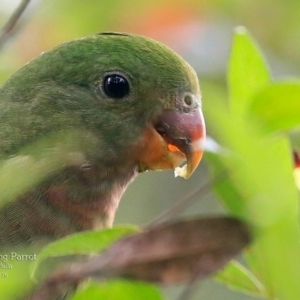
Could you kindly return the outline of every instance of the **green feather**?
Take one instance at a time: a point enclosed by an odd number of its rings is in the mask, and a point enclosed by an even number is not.
[[[124,141],[128,143],[134,140],[139,133],[139,129],[161,108],[172,108],[185,109],[178,100],[182,92],[200,93],[197,78],[194,71],[181,57],[164,45],[148,38],[136,35],[116,33],[102,33],[63,44],[46,53],[44,53],[26,65],[8,79],[0,88],[0,154],[10,154],[16,152],[18,148],[47,134],[71,128],[87,129],[97,134],[100,130],[102,140],[104,135],[111,146],[121,149]],[[130,81],[131,91],[128,97],[119,101],[115,101],[106,97],[101,90],[101,80],[108,71],[116,71],[125,73]]]
[[[117,33],[102,33],[63,44],[46,53],[40,55],[11,76],[0,88],[0,158],[5,161],[0,164],[1,168],[12,166],[17,169],[16,163],[22,162],[22,187],[8,195],[14,195],[17,201],[7,203],[0,211],[0,246],[37,242],[44,238],[55,238],[77,231],[95,227],[111,225],[119,201],[128,184],[136,177],[139,167],[132,157],[132,151],[143,131],[163,109],[169,108],[185,112],[198,108],[200,104],[200,93],[197,76],[192,68],[179,56],[167,47],[153,40],[137,35]],[[103,80],[109,72],[120,73],[129,80],[130,93],[122,99],[112,99],[105,94],[103,88]],[[188,106],[183,101],[183,93],[191,93],[197,96],[195,102]],[[41,176],[47,166],[44,159],[50,159],[49,172]],[[28,181],[23,168],[29,165],[28,175],[33,178]],[[61,153],[58,160],[53,156]],[[16,177],[16,190],[19,181]]]

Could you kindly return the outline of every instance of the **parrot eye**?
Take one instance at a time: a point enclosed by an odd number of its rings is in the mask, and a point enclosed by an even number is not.
[[[123,98],[129,94],[130,88],[128,81],[126,78],[118,74],[112,74],[104,77],[103,84],[103,89],[106,95],[111,98],[118,99]]]

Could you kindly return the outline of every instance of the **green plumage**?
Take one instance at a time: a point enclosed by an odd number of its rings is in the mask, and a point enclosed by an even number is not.
[[[82,160],[79,164],[62,164],[59,169],[40,181],[15,199],[0,209],[0,247],[37,243],[41,240],[51,240],[77,231],[111,225],[119,201],[127,186],[143,168],[139,164],[135,156],[135,149],[147,149],[146,141],[142,137],[145,128],[151,128],[153,121],[163,110],[170,109],[187,114],[200,107],[200,90],[195,72],[182,58],[165,46],[153,40],[136,35],[113,33],[102,33],[63,44],[46,53],[42,54],[11,76],[0,88],[0,158],[5,159],[16,156],[26,146],[49,136],[72,132],[72,144],[75,138],[74,151],[80,152]],[[106,95],[103,86],[104,77],[111,73],[120,74],[129,81],[130,93],[121,99],[114,99]],[[193,95],[195,101],[188,104],[183,100],[186,93]],[[63,138],[57,147],[68,148],[68,141]],[[155,151],[151,150],[150,156],[155,155]]]
[[[123,140],[129,141],[136,138],[139,129],[161,108],[172,108],[185,109],[179,100],[181,93],[189,91],[199,95],[198,81],[193,69],[181,58],[167,47],[153,40],[136,35],[104,33],[95,35],[63,44],[46,53],[42,54],[22,68],[3,84],[0,90],[0,154],[10,154],[14,152],[20,147],[46,134],[71,127],[85,128],[98,134],[100,127],[101,131],[101,139],[105,136],[118,148],[122,147]],[[122,71],[130,78],[131,92],[127,99],[117,102],[107,98],[101,91],[101,79],[109,71]],[[102,134],[104,125],[106,134]]]

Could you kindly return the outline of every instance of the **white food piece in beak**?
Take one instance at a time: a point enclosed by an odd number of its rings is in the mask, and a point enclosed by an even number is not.
[[[175,177],[179,177],[178,176],[186,179],[187,177],[187,164],[186,164],[182,167],[176,167],[174,170]]]

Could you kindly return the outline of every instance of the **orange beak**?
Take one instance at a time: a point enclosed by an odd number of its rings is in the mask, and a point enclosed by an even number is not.
[[[173,169],[185,161],[187,161],[186,173],[183,177],[187,178],[190,177],[197,167],[203,155],[205,138],[206,135],[204,119],[201,110],[199,109],[186,113],[176,110],[170,109],[164,109],[159,115],[154,122],[152,126],[147,127],[142,136],[142,140],[140,144],[139,150],[135,152],[137,155],[137,161],[141,170],[150,170]]]

